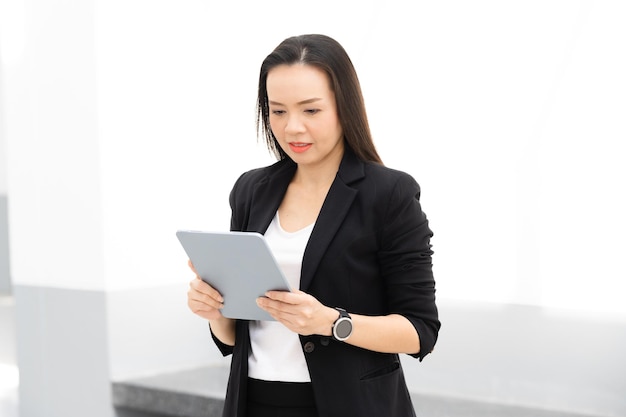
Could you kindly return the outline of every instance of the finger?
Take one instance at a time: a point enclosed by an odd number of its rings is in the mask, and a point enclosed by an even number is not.
[[[268,312],[269,315],[295,333],[308,333],[302,330],[306,327],[307,320],[293,311],[293,306],[284,303],[276,302],[265,298],[265,302],[261,299],[259,299],[260,304],[264,305],[263,309]]]
[[[190,282],[190,287],[199,292],[207,295],[223,303],[223,297],[220,292],[204,281],[198,277],[197,277]]]
[[[191,310],[195,313],[202,312],[212,312],[216,310],[218,310],[217,309],[207,306],[207,304],[193,299],[189,299],[188,301],[188,305]]]
[[[219,309],[223,308],[224,304],[223,303],[223,299],[217,294],[220,299],[210,295],[203,292],[198,291],[191,287],[188,291],[188,300],[197,302],[202,303],[206,305],[210,308]]]
[[[197,276],[197,272],[191,260],[189,258],[188,261],[188,265]]]
[[[280,291],[269,291],[265,293],[265,297],[269,298],[269,299],[278,301],[289,304],[297,304],[301,302],[301,298],[297,296],[303,293],[299,291],[298,292]]]
[[[192,301],[188,301],[188,305],[191,311],[195,314],[205,319],[209,320],[218,318],[223,317],[220,310],[212,308],[207,308],[205,304]]]
[[[256,301],[258,306],[271,314],[281,313],[282,309],[281,306],[285,306],[282,302],[265,297],[258,297]]]
[[[297,314],[297,309],[291,304],[276,300],[273,300],[266,297],[258,297],[257,300],[257,305],[261,308],[266,311],[276,319],[280,321],[287,320],[291,317]]]

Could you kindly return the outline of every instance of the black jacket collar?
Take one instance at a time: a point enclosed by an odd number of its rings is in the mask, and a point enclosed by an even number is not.
[[[337,175],[328,193],[316,222],[304,254],[301,281],[301,289],[306,290],[311,283],[317,267],[330,242],[341,225],[358,191],[350,185],[365,177],[365,165],[347,145]],[[296,171],[297,165],[290,159],[285,159],[268,168],[268,175],[261,179],[254,187],[251,203],[248,230],[265,233],[284,197],[288,186]]]

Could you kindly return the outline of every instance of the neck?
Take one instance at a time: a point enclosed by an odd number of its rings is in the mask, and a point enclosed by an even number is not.
[[[299,164],[296,172],[293,181],[301,186],[312,189],[329,188],[336,176],[344,153],[342,152],[333,158],[314,165],[307,165]]]
[[[299,166],[294,177],[293,182],[305,188],[314,190],[321,189],[326,189],[330,187],[335,178],[337,173],[337,169],[330,171],[310,170]]]

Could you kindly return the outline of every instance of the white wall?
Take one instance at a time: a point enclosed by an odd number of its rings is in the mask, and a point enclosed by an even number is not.
[[[0,100],[0,196],[6,196],[7,192],[6,163],[6,146],[4,136],[4,124],[2,119],[2,115],[4,114],[2,103]],[[0,74],[0,84],[2,79],[1,76],[1,71]]]
[[[387,164],[411,172],[423,187],[423,203],[435,231],[436,268],[440,297],[626,313],[618,295],[626,270],[618,254],[624,250],[624,201],[616,191],[625,173],[616,146],[626,133],[618,115],[623,109],[625,57],[613,51],[624,50],[625,29],[621,22],[626,6],[619,2],[540,1],[519,3],[483,2],[417,3],[409,14],[403,2],[322,2],[304,12],[280,2],[177,3],[129,1],[121,14],[119,2],[101,2],[97,21],[98,103],[106,226],[108,285],[119,287],[179,281],[183,257],[172,232],[179,227],[226,229],[228,222],[227,192],[239,172],[271,161],[265,150],[255,145],[254,103],[258,66],[265,55],[285,36],[310,32],[325,32],[341,41],[352,56],[361,77],[376,141]],[[237,20],[237,26],[217,24]]]
[[[106,231],[112,276],[108,283],[117,287],[180,279],[180,251],[171,233],[178,227],[227,228],[226,196],[231,183],[241,171],[268,162],[266,151],[256,147],[252,114],[259,61],[286,35],[322,31],[338,38],[350,52],[361,76],[376,140],[387,164],[411,172],[423,186],[423,202],[435,232],[436,267],[441,297],[527,304],[626,313],[618,295],[626,270],[618,255],[624,248],[623,198],[612,190],[618,189],[625,171],[616,148],[626,131],[618,116],[623,107],[625,57],[613,52],[624,48],[624,6],[618,2],[582,2],[550,1],[515,3],[488,2],[418,3],[409,14],[402,2],[321,3],[306,12],[275,7],[270,3],[246,3],[247,14],[240,14],[241,3],[150,3],[130,1],[121,15],[115,2],[102,3],[97,24],[100,126],[107,219]],[[245,32],[216,23],[233,19]]]
[[[620,117],[624,109],[624,54],[624,6],[621,2],[419,3],[407,14],[401,2],[323,3],[304,13],[278,2],[245,4],[245,16],[239,2],[99,2],[96,9],[83,8],[94,20],[78,20],[74,25],[94,28],[93,47],[80,62],[68,66],[58,42],[84,48],[89,39],[72,39],[67,33],[45,34],[25,31],[24,3],[3,1],[2,46],[4,92],[20,83],[20,53],[33,35],[51,37],[57,54],[28,68],[45,76],[44,88],[65,77],[84,77],[85,90],[59,91],[56,104],[59,115],[42,113],[38,122],[57,130],[46,149],[31,149],[23,142],[24,161],[58,167],[50,155],[81,154],[86,162],[76,161],[67,169],[90,173],[101,185],[107,287],[120,288],[167,284],[180,280],[182,253],[172,233],[179,227],[226,228],[228,222],[227,191],[241,171],[271,161],[268,153],[254,142],[254,97],[259,61],[286,35],[324,31],[340,40],[350,52],[361,75],[375,137],[387,164],[411,172],[423,187],[423,203],[435,231],[436,269],[441,297],[552,306],[624,314],[626,307],[619,297],[626,266],[619,260],[624,248],[624,200],[618,191],[625,171],[618,145],[626,131]],[[32,120],[8,120],[5,132],[21,136],[33,128]],[[81,138],[85,118],[96,117],[97,132],[85,131],[97,145]],[[4,103],[7,121],[25,98]],[[218,23],[233,20],[246,32]],[[91,64],[94,72],[80,72]],[[332,3],[335,13],[325,12]]]
[[[11,256],[11,272],[14,284],[86,289],[104,289],[104,272],[101,231],[102,206],[97,121],[95,49],[93,27],[93,4],[89,2],[58,4],[43,1],[23,2],[4,1],[0,10],[2,18],[2,95],[4,99],[7,149],[11,152],[7,159]]]
[[[356,57],[361,66],[376,135],[387,162],[413,172],[423,188],[423,201],[435,231],[435,260],[440,296],[445,297],[626,313],[626,306],[618,299],[626,269],[617,254],[624,251],[625,220],[620,214],[626,203],[617,191],[626,173],[618,147],[626,135],[626,128],[619,115],[626,110],[622,97],[626,89],[623,74],[626,67],[626,56],[616,52],[625,49],[626,30],[620,22],[626,15],[626,6],[618,2],[464,2],[420,3],[412,14],[391,9],[378,15],[378,25],[386,31],[370,37],[367,55]]]
[[[228,193],[235,179],[245,170],[272,162],[270,154],[256,143],[254,110],[258,69],[263,58],[285,37],[306,32],[325,32],[337,37],[356,50],[368,47],[361,38],[367,31],[375,12],[373,4],[358,2],[338,3],[322,2],[304,13],[288,3],[238,2],[101,2],[96,27],[98,50],[98,100],[106,223],[105,228],[106,258],[109,274],[107,281],[111,289],[176,282],[188,279],[184,255],[173,233],[180,228],[227,229],[229,225]],[[292,12],[280,16],[286,5]],[[354,23],[343,25],[348,15]]]
[[[0,92],[0,196],[6,197],[7,191],[7,171],[6,167],[7,161],[7,153],[5,135],[5,122],[4,118],[5,116],[3,95]],[[2,70],[0,65],[0,85],[2,85]],[[2,50],[1,47],[1,31],[0,34],[0,51]]]
[[[7,191],[7,158],[5,120],[6,114],[5,109],[4,96],[0,87],[0,295],[5,294],[11,294],[11,286],[8,245]],[[2,17],[0,17],[0,56],[4,46],[3,42]],[[3,84],[3,76],[2,65],[0,65],[0,86]]]
[[[114,289],[176,283],[185,272],[183,254],[173,235],[176,228],[228,228],[227,192],[241,171],[271,162],[270,155],[255,142],[254,103],[258,66],[263,57],[284,37],[307,32],[325,32],[341,41],[352,56],[361,77],[375,137],[386,164],[411,172],[423,187],[423,203],[435,231],[436,269],[441,297],[550,306],[625,314],[619,295],[626,268],[618,257],[624,249],[624,199],[616,192],[625,173],[617,143],[626,136],[619,115],[624,113],[624,57],[616,52],[624,48],[624,5],[620,2],[539,1],[519,3],[483,2],[416,3],[409,14],[403,2],[322,2],[304,12],[281,2],[147,2],[138,0],[98,2],[95,8],[84,6],[81,13],[94,18],[75,21],[77,27],[92,28],[93,40],[70,38],[69,32],[39,34],[25,31],[24,3],[3,1],[4,15],[2,43],[6,90],[19,81],[20,52],[34,35],[52,38],[57,54],[31,67],[51,82],[65,77],[67,68],[73,68],[72,77],[85,77],[86,89],[59,93],[55,107],[65,116],[41,114],[40,122],[58,130],[47,149],[35,154],[23,141],[24,158],[34,158],[32,164],[55,164],[48,155],[85,151],[92,156],[67,168],[89,172],[102,189],[90,204],[101,205],[104,224],[103,253],[107,277],[96,285]],[[81,48],[94,47],[74,65],[67,65],[61,42]],[[6,130],[20,136],[33,127],[29,121],[11,121]],[[10,102],[6,114],[24,103]],[[63,135],[72,122],[72,138]],[[94,140],[82,142],[82,130]],[[79,113],[66,112],[73,105]]]

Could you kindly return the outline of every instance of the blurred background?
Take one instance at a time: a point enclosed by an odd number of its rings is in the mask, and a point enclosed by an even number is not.
[[[342,1],[292,2],[288,1],[0,0],[0,338],[0,401],[25,416],[112,416],[110,382],[201,366],[228,366],[210,340],[206,324],[186,310],[186,288],[191,275],[174,232],[178,229],[228,230],[229,220],[228,191],[242,172],[274,161],[257,139],[254,122],[257,75],[261,61],[286,36],[322,32],[339,40],[350,54],[360,77],[375,141],[386,165],[411,173],[422,186],[422,205],[430,219],[442,329],[436,350],[421,363],[403,357],[411,392],[604,416],[626,416],[626,276],[625,161],[626,113],[626,3],[619,1]]]

